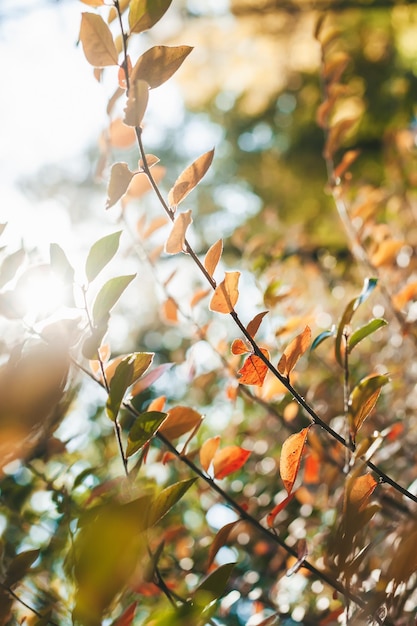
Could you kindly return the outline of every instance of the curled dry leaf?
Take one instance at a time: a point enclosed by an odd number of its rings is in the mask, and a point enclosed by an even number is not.
[[[262,386],[269,368],[259,356],[253,354],[247,357],[242,367],[238,373],[240,375],[239,382],[240,384],[253,385],[261,387]],[[269,361],[269,352],[265,349],[261,349],[261,351]]]
[[[251,452],[238,446],[231,445],[224,448],[216,453],[213,460],[214,478],[221,479],[236,471],[242,467],[248,458]]]
[[[309,326],[306,326],[302,333],[301,333],[294,338],[286,348],[277,366],[279,373],[284,376],[288,377],[296,365],[299,359],[307,350],[311,342],[311,330]]]
[[[134,127],[139,127],[141,123],[147,107],[149,96],[149,86],[145,81],[137,80],[131,84],[126,106],[124,110],[124,122],[127,126]]]
[[[85,56],[88,62],[95,67],[104,67],[118,64],[118,54],[111,32],[109,28],[100,15],[92,13],[83,13],[82,16],[80,32],[80,40],[82,44]]]
[[[211,246],[206,254],[204,261],[204,266],[210,276],[213,277],[214,272],[217,266],[222,254],[223,248],[223,241],[224,240],[220,239]]]
[[[168,201],[170,205],[175,207],[179,205],[186,197],[197,185],[206,173],[212,162],[214,154],[214,148],[198,158],[188,167],[182,172],[169,192],[168,197]]]
[[[191,210],[178,214],[175,219],[171,232],[165,245],[165,252],[168,254],[175,254],[184,251],[186,233],[188,226],[192,223]]]
[[[239,297],[238,284],[240,276],[240,272],[236,271],[237,272],[226,272],[224,280],[217,286],[211,299],[209,307],[212,311],[225,314],[230,313],[233,311]]]
[[[287,438],[282,447],[280,459],[280,474],[288,494],[290,494],[298,474],[299,469],[305,443],[310,427],[309,426]]]

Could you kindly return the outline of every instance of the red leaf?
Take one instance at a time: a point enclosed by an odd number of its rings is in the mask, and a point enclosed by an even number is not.
[[[285,499],[276,505],[268,515],[267,518],[267,523],[268,527],[272,528],[274,524],[275,519],[280,512],[286,508],[286,507],[291,501],[294,497],[295,493],[290,493]]]
[[[133,622],[135,615],[137,604],[137,602],[135,602],[129,606],[124,612],[113,624],[113,626],[130,626]]]
[[[214,472],[214,478],[221,479],[236,471],[242,467],[250,455],[250,451],[239,447],[231,445],[232,446],[227,446],[218,452],[216,454],[213,460]]]
[[[249,355],[246,359],[242,367],[238,372],[240,376],[239,383],[242,384],[262,386],[268,370],[267,366],[261,359],[261,358],[255,355]],[[265,349],[261,349],[262,352],[267,359],[269,359],[269,352]]]
[[[317,453],[312,452],[306,457],[304,465],[304,475],[303,477],[304,483],[312,485],[320,483],[320,459]]]
[[[302,454],[310,426],[308,426],[298,433],[294,434],[287,438],[282,447],[280,461],[280,474],[288,494],[292,493],[291,492],[299,470]]]

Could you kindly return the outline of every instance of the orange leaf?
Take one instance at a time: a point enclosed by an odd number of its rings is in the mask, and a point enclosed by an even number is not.
[[[223,249],[223,243],[222,239],[220,239],[210,247],[206,254],[204,261],[204,266],[208,273],[212,277],[220,259]]]
[[[148,412],[155,411],[157,411],[162,412],[164,408],[166,400],[166,396],[161,396],[152,400],[147,409]]]
[[[167,224],[167,218],[164,216],[159,216],[154,218],[143,232],[142,235],[143,239],[147,239],[149,237],[156,231]]]
[[[306,326],[302,333],[295,337],[286,348],[278,364],[278,372],[284,376],[288,377],[296,365],[300,357],[305,353],[309,346],[311,341],[311,330],[309,326]]]
[[[186,231],[189,225],[192,223],[191,210],[178,214],[174,222],[171,232],[165,245],[165,252],[168,254],[175,254],[184,251]]]
[[[370,497],[378,484],[371,474],[366,474],[351,480],[347,489],[345,507],[349,505],[354,507],[357,512],[362,511],[366,505]]]
[[[195,160],[190,166],[186,168],[178,178],[168,195],[168,201],[170,206],[177,207],[197,185],[206,173],[212,162],[214,154],[214,150],[210,150]]]
[[[192,308],[195,306],[204,298],[210,293],[210,289],[201,289],[196,292],[192,298],[190,302],[190,307]]]
[[[304,447],[310,426],[308,426],[298,433],[294,434],[287,438],[282,447],[280,459],[280,474],[288,494],[290,494],[298,474],[302,455]]]
[[[134,602],[134,603],[130,605],[118,619],[114,622],[113,626],[130,626],[133,622],[135,615],[137,604],[137,602]]]
[[[200,462],[204,470],[205,470],[207,473],[214,456],[218,449],[220,442],[220,436],[215,436],[217,437],[210,438],[203,443],[200,449]]]
[[[248,458],[251,452],[238,446],[230,445],[217,452],[213,460],[214,474],[214,478],[221,479],[236,471],[242,467]]]
[[[221,528],[216,535],[210,547],[208,561],[207,565],[207,569],[209,569],[213,562],[216,555],[220,549],[220,548],[224,546],[230,534],[233,529],[241,520],[237,520],[227,524]]]
[[[115,118],[111,123],[109,129],[109,137],[110,143],[113,147],[120,148],[126,148],[131,146],[135,142],[136,138],[134,129],[124,124],[121,118]]]
[[[267,516],[267,524],[269,528],[272,528],[274,524],[275,519],[280,512],[286,508],[286,507],[291,501],[294,497],[295,493],[290,493],[284,500],[277,504]]]
[[[409,301],[416,299],[417,295],[417,280],[409,283],[396,294],[393,298],[393,302],[394,306],[398,309],[403,309],[407,305]]]
[[[248,324],[246,329],[249,335],[253,338],[254,338],[256,334],[265,315],[267,315],[268,311],[263,311],[265,312],[258,313]]]
[[[252,350],[247,345],[242,339],[235,339],[232,344],[231,349],[232,354],[237,355],[244,354],[249,352]]]
[[[135,175],[130,184],[127,191],[127,195],[129,199],[134,198],[138,198],[149,192],[152,188],[147,177],[144,173],[140,173]],[[162,180],[166,172],[166,168],[159,165],[155,165],[152,170],[152,174],[154,179],[157,184]]]
[[[176,302],[172,297],[168,297],[166,301],[163,303],[162,310],[163,315],[166,321],[172,323],[178,323],[178,306]]]
[[[238,373],[240,376],[239,383],[242,384],[262,386],[266,375],[268,371],[268,368],[261,358],[253,354],[247,357],[242,367]],[[265,349],[261,349],[261,351],[268,360],[269,358],[269,352]]]
[[[304,465],[304,475],[303,477],[304,483],[311,485],[315,484],[319,484],[320,480],[320,459],[317,453],[313,452],[306,457]]]
[[[230,313],[234,310],[234,307],[237,302],[239,296],[238,285],[240,274],[237,270],[236,272],[225,272],[225,279],[217,286],[211,299],[209,308],[213,311],[225,314]]]
[[[171,440],[177,438],[193,429],[201,422],[202,418],[201,414],[191,408],[183,406],[177,406],[168,411],[167,417],[159,429],[159,433],[165,436],[166,438]]]
[[[386,265],[390,265],[394,262],[398,252],[403,246],[405,242],[391,239],[383,241],[379,244],[377,249],[371,258],[371,263],[376,267],[380,267]]]
[[[110,208],[126,193],[132,179],[135,175],[128,167],[127,163],[121,162],[123,163],[116,163],[112,166],[109,184],[108,184],[106,209]]]

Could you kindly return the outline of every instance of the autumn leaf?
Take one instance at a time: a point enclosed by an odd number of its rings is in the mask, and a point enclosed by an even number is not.
[[[267,516],[267,524],[270,529],[274,526],[274,522],[279,513],[286,508],[286,507],[291,501],[294,498],[295,494],[294,492],[289,494],[286,498],[277,504]]]
[[[253,338],[254,338],[261,324],[263,319],[268,313],[268,311],[264,311],[257,314],[248,324],[246,329],[249,335]]]
[[[136,138],[134,128],[126,125],[120,117],[116,117],[110,124],[108,132],[109,134],[109,140],[112,147],[125,149],[129,147],[135,142]]]
[[[201,465],[206,472],[208,472],[208,470],[215,454],[217,452],[220,442],[220,436],[216,436],[206,440],[202,445],[199,452],[200,460]]]
[[[197,185],[206,173],[212,162],[214,154],[214,148],[201,156],[182,172],[169,192],[168,199],[170,206],[174,207],[178,206]]]
[[[209,308],[214,312],[217,312],[225,314],[230,313],[234,310],[234,307],[237,302],[239,296],[238,285],[240,274],[237,270],[236,272],[225,272],[225,278],[216,288],[211,300]]]
[[[137,602],[133,602],[123,613],[113,624],[113,626],[131,626],[135,617],[135,614],[137,606]]]
[[[235,445],[230,445],[217,452],[213,460],[214,478],[221,479],[236,471],[242,467],[251,453],[250,451]]]
[[[139,127],[141,123],[147,107],[149,95],[149,86],[144,80],[136,80],[130,86],[128,98],[126,106],[124,110],[124,122],[127,126],[134,127]]]
[[[130,0],[129,7],[129,25],[131,32],[140,33],[150,29],[158,22],[168,9],[172,1],[173,0]]]
[[[108,26],[100,15],[92,13],[82,13],[81,27],[80,32],[80,40],[82,44],[85,56],[88,62],[95,67],[101,67],[114,65],[118,65],[118,53],[110,30]]]
[[[296,365],[299,359],[307,350],[311,341],[311,331],[309,326],[306,326],[302,333],[293,339],[284,351],[284,352],[278,364],[278,370],[281,375],[288,377]]]
[[[373,409],[380,395],[382,386],[388,383],[389,379],[387,375],[370,375],[361,380],[359,384],[355,386],[350,395],[349,402],[349,410],[348,415],[351,434],[354,439],[361,426]]]
[[[229,523],[222,527],[217,533],[210,547],[207,566],[207,569],[209,569],[213,563],[216,556],[219,551],[226,543],[231,532],[241,521],[240,519]]]
[[[168,254],[176,254],[184,251],[186,233],[188,226],[192,223],[191,210],[178,214],[175,219],[171,232],[165,245],[165,252]]]
[[[376,487],[377,487],[378,483],[369,473],[355,478],[349,482],[346,492],[347,502],[359,512],[363,510]]]
[[[134,175],[134,173],[130,171],[126,163],[117,163],[112,166],[108,188],[107,192],[108,196],[106,205],[106,209],[111,208],[125,194]]]
[[[175,406],[167,412],[167,417],[158,432],[170,440],[177,438],[191,430],[201,423],[202,419],[202,415],[193,409],[185,406]]]
[[[164,46],[155,46],[150,49],[141,55],[133,68],[130,81],[143,80],[152,88],[156,88],[168,80],[177,70],[191,51],[193,47],[187,46],[176,46],[172,47]]]
[[[251,351],[251,348],[241,339],[236,339],[232,342],[231,348],[231,352],[235,355],[239,355],[247,353]]]
[[[304,447],[310,426],[292,435],[286,439],[282,447],[280,459],[280,474],[288,494],[290,494],[298,474],[299,469]]]
[[[247,357],[242,367],[238,373],[240,376],[239,383],[249,385],[262,386],[266,375],[268,371],[268,367],[260,357],[254,354]],[[269,352],[265,349],[261,349],[261,351],[269,361]]]
[[[211,246],[207,252],[204,261],[204,266],[209,275],[212,277],[220,259],[222,254],[223,248],[223,241],[224,240],[220,239]]]
[[[178,322],[178,306],[176,302],[172,297],[168,297],[165,301],[162,306],[162,310],[163,316],[166,321],[174,324]]]

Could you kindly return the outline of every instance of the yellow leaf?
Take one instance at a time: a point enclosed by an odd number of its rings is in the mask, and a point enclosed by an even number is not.
[[[216,436],[208,439],[202,445],[200,449],[200,462],[203,469],[207,472],[209,468],[214,456],[218,449],[220,442],[220,436]]]
[[[185,198],[197,185],[203,177],[209,168],[212,162],[214,154],[214,148],[199,157],[190,166],[186,168],[178,178],[168,194],[168,201],[170,205],[175,207],[179,205]]]
[[[165,252],[169,254],[175,254],[184,251],[185,237],[188,226],[192,223],[191,210],[178,214],[174,222],[171,232],[165,245]]]
[[[133,68],[131,78],[132,82],[139,80],[144,80],[151,88],[155,88],[161,85],[171,77],[181,65],[192,49],[190,46],[176,46],[172,47],[164,46],[155,46],[144,53],[138,60]]]
[[[126,107],[124,110],[125,115],[124,118],[124,123],[128,126],[135,127],[139,127],[141,123],[147,107],[149,95],[149,88],[146,82],[138,80],[131,84]]]
[[[234,307],[238,300],[239,295],[238,286],[240,272],[236,271],[236,272],[225,272],[225,279],[216,288],[210,303],[210,310],[224,314],[231,313],[234,309]]]
[[[285,350],[278,364],[278,372],[284,376],[288,377],[302,355],[305,353],[309,346],[311,341],[311,330],[309,326],[306,326],[302,333],[301,333],[292,340]]]
[[[212,277],[220,259],[222,254],[223,248],[223,243],[222,239],[220,239],[210,247],[205,257],[204,262],[204,266],[210,276]]]
[[[80,33],[80,38],[87,61],[95,67],[101,67],[114,65],[118,65],[118,54],[111,32],[109,28],[100,15],[91,13],[83,13],[82,17]]]
[[[287,438],[282,447],[280,459],[280,474],[288,494],[290,494],[298,474],[303,450],[310,427],[307,427],[298,433],[294,434]]]

